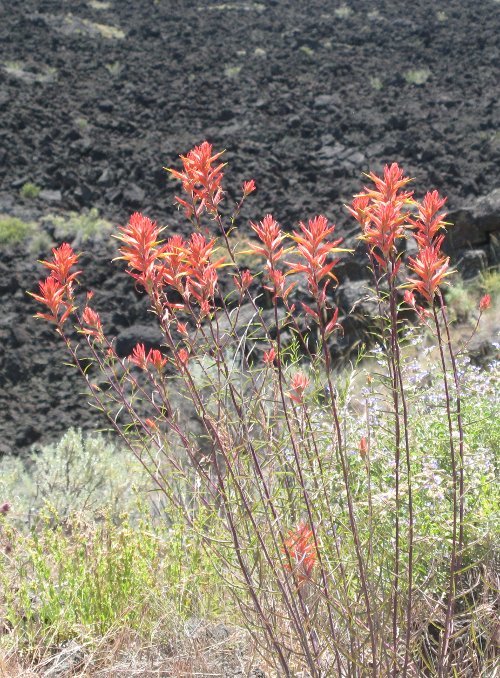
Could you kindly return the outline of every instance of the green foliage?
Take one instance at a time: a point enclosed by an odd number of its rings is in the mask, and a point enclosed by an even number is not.
[[[73,212],[66,215],[58,215],[50,214],[43,218],[44,223],[52,224],[55,230],[55,237],[58,241],[70,236],[80,242],[84,242],[91,238],[104,238],[109,237],[113,224],[99,216],[99,211],[95,207],[86,212],[79,213]]]
[[[403,74],[405,79],[409,84],[420,85],[425,84],[431,75],[431,71],[427,68],[422,68],[420,69],[411,69],[407,71]]]
[[[36,231],[36,227],[34,223],[24,221],[18,218],[4,215],[0,215],[0,244],[11,244],[25,240]]]
[[[500,270],[496,269],[492,269],[481,273],[479,280],[479,284],[481,291],[485,293],[490,294],[493,300],[496,300],[500,298]]]
[[[477,309],[477,303],[473,289],[457,279],[451,287],[446,290],[446,300],[451,313],[451,319],[466,323]]]
[[[114,77],[118,76],[122,71],[124,67],[120,61],[116,61],[105,64],[105,66],[106,70]]]
[[[383,89],[383,83],[381,79],[379,77],[375,76],[376,77],[370,77],[369,81],[371,86],[373,90],[379,91]]]
[[[55,644],[74,638],[88,642],[120,629],[135,630],[146,640],[161,627],[167,641],[177,634],[176,623],[193,615],[208,619],[217,618],[223,606],[226,620],[231,616],[215,568],[203,549],[202,540],[196,530],[186,531],[181,512],[141,500],[133,490],[134,484],[146,491],[145,472],[137,461],[99,434],[85,438],[79,431],[70,430],[58,444],[47,446],[24,463],[18,459],[0,460],[0,499],[8,498],[12,509],[0,517],[0,616],[15,632],[2,644],[33,653],[49,639]]]
[[[194,525],[188,529],[181,511],[142,505],[129,485],[133,483],[143,489],[151,485],[138,462],[101,435],[85,436],[71,429],[58,444],[48,446],[25,462],[13,459],[0,461],[0,497],[13,504],[10,513],[0,517],[0,613],[15,632],[3,641],[4,648],[11,643],[29,653],[45,645],[75,640],[88,644],[124,628],[133,630],[146,640],[155,632],[158,642],[169,642],[183,622],[194,617],[224,619],[225,623],[239,619],[227,595],[225,580],[234,576],[232,557],[226,550],[221,517],[198,508]],[[364,363],[338,377],[339,403],[344,413],[346,445],[352,452],[349,463],[361,539],[369,553],[370,574],[391,590],[393,547],[390,537],[394,525],[392,416],[387,403],[381,397],[375,362],[384,360],[381,353],[374,354],[375,363]],[[446,579],[450,550],[446,536],[451,520],[451,478],[446,421],[443,415],[443,394],[433,355],[418,337],[408,342],[408,353],[414,346],[421,358],[404,360],[404,372],[412,413],[411,444],[414,503],[420,539],[415,544],[415,584],[430,597],[435,596],[437,583]],[[498,369],[482,372],[464,363],[460,366],[463,385],[463,412],[467,441],[468,518],[466,567],[490,567],[492,546],[498,539],[498,450],[500,446],[500,422],[498,418]],[[328,498],[313,492],[314,467],[304,462],[303,474],[319,511],[326,499],[336,518],[336,531],[345,568],[354,560],[354,547],[347,526],[348,519],[339,466],[331,456],[331,430],[318,379],[309,392],[311,424],[316,430],[326,486],[333,488]],[[301,506],[300,493],[289,490],[286,479],[273,489],[275,501],[291,521]],[[284,455],[289,454],[280,416],[270,419],[269,431]],[[327,530],[321,535],[324,559],[332,559],[332,577],[339,561]],[[358,453],[359,441],[370,426],[370,456],[364,461]],[[295,370],[298,360],[297,347],[292,344],[287,359],[288,370]],[[203,535],[221,546],[205,552]],[[358,594],[356,578],[352,579],[353,606]],[[269,441],[255,439],[256,447],[266,449]],[[259,552],[258,542],[246,546]],[[310,368],[311,384],[315,381],[314,368]],[[256,497],[256,517],[260,511]]]
[[[33,452],[27,460],[16,457],[0,459],[0,496],[8,497],[15,506],[15,513],[20,521],[31,525],[36,523],[41,512],[48,503],[59,519],[67,519],[71,514],[84,512],[90,515],[105,508],[112,515],[116,516],[125,511],[131,511],[137,503],[134,489],[146,487],[147,478],[143,467],[130,453],[121,449],[103,436],[97,434],[85,437],[80,430],[70,429],[57,444],[46,445],[38,452]]]
[[[40,195],[41,187],[36,184],[32,182],[27,182],[20,188],[20,195],[24,198],[30,200],[35,199]]]
[[[23,534],[8,526],[3,529],[12,546],[8,555],[0,554],[0,579],[2,586],[0,609],[6,622],[16,629],[16,644],[28,650],[35,648],[49,636],[57,644],[73,638],[100,638],[116,627],[136,630],[146,638],[159,623],[166,625],[169,635],[176,631],[170,624],[194,614],[202,614],[207,618],[217,615],[222,594],[214,570],[194,535],[186,536],[177,523],[168,532],[153,525],[148,515],[134,528],[125,515],[118,524],[109,514],[103,513],[99,522],[88,522],[76,515],[64,519],[47,506],[36,531]]]
[[[336,17],[343,19],[347,19],[351,15],[353,11],[348,5],[344,4],[339,7],[334,9],[334,13]]]

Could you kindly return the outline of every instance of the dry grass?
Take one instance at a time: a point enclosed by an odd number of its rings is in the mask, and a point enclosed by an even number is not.
[[[71,676],[83,678],[108,677],[127,677],[170,676],[174,678],[185,676],[248,676],[259,663],[251,641],[247,633],[239,628],[201,622],[191,630],[181,623],[176,637],[153,636],[146,641],[135,632],[125,629],[110,632],[100,640],[86,644],[71,641],[60,647],[40,648],[40,656],[36,658],[25,657],[20,651],[12,650],[0,657],[0,676],[7,678],[34,678],[56,676],[63,678]]]

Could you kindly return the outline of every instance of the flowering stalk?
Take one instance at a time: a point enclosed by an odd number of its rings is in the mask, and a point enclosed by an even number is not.
[[[397,164],[384,167],[383,177],[370,172],[369,177],[374,185],[355,197],[349,211],[361,225],[362,232],[359,238],[367,243],[380,306],[382,297],[376,268],[387,279],[389,307],[390,331],[388,362],[394,412],[395,486],[396,513],[395,520],[394,575],[392,611],[393,675],[398,675],[398,627],[400,584],[400,518],[401,508],[400,485],[401,445],[403,431],[407,482],[409,523],[408,534],[406,626],[403,676],[407,675],[410,653],[410,636],[413,592],[413,561],[414,515],[409,434],[409,415],[402,375],[399,339],[397,278],[401,263],[398,251],[398,241],[405,237],[405,230],[409,220],[406,208],[414,205],[413,192],[401,190],[411,181]]]

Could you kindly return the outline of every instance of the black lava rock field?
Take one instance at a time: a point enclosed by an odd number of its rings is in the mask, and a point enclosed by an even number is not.
[[[17,2],[0,1],[0,214],[42,223],[43,216],[96,209],[106,219],[122,224],[137,209],[175,230],[187,227],[173,203],[176,187],[163,168],[178,165],[177,156],[206,139],[227,153],[225,185],[229,205],[236,197],[242,179],[255,179],[258,189],[245,208],[241,226],[270,212],[287,227],[321,212],[337,223],[340,234],[354,230],[343,206],[363,185],[363,172],[380,169],[386,162],[398,161],[415,180],[417,195],[433,187],[449,197],[448,208],[462,225],[461,254],[472,248],[493,264],[492,235],[500,223],[500,186],[500,3],[496,0],[434,2],[430,0],[307,0],[135,0],[24,0]],[[51,327],[32,318],[37,306],[25,293],[35,289],[42,272],[35,259],[49,255],[22,244],[0,244],[0,454],[23,451],[33,444],[55,440],[71,425],[98,427],[100,414],[90,411],[77,374],[62,363],[67,359]],[[111,334],[137,334],[150,317],[118,262],[110,264],[116,244],[97,238],[81,245],[86,286],[96,290],[96,303]],[[350,266],[348,278],[358,281],[364,277]],[[51,238],[50,218],[44,227]]]

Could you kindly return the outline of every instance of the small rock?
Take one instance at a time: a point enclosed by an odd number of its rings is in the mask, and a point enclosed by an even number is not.
[[[93,199],[93,193],[89,187],[85,184],[81,184],[76,187],[72,195],[81,206],[91,206]]]
[[[103,100],[98,103],[98,107],[100,111],[107,113],[109,113],[113,111],[114,107],[114,105],[112,101],[108,100]]]
[[[488,267],[488,258],[484,249],[472,249],[463,252],[457,264],[457,267],[463,279],[468,280],[475,278]]]
[[[60,190],[53,190],[45,189],[40,191],[39,198],[47,203],[52,205],[61,203],[62,199],[62,195]]]
[[[131,184],[124,190],[123,195],[124,201],[129,205],[136,207],[140,207],[143,203],[146,195],[144,190],[135,184]]]
[[[124,357],[129,356],[132,352],[137,343],[144,343],[146,352],[152,349],[160,349],[163,341],[163,336],[160,330],[150,326],[137,324],[124,330],[117,336],[116,343],[116,351],[119,357]]]

